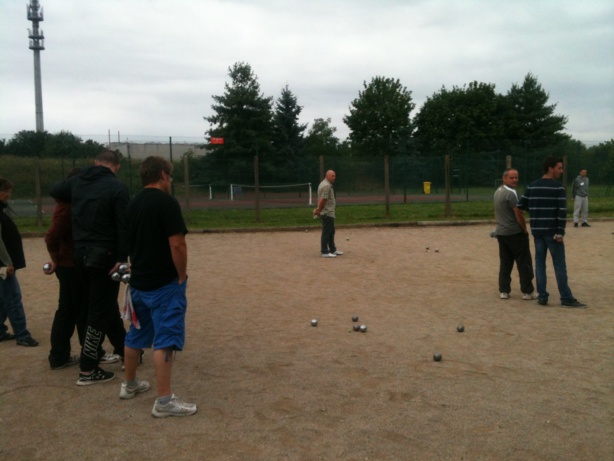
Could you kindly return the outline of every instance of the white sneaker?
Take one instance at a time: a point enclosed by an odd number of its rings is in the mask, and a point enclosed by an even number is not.
[[[148,381],[142,381],[137,379],[137,385],[133,388],[128,387],[126,382],[122,383],[119,396],[120,399],[132,399],[136,394],[148,391],[150,389],[150,385]]]
[[[337,256],[340,256],[344,254],[342,251],[338,251],[338,250],[333,253]]]
[[[118,362],[121,358],[121,356],[117,354],[104,354],[100,359],[100,364],[109,364]]]
[[[538,294],[534,292],[532,293],[523,293],[522,298],[524,300],[534,300],[538,299]]]
[[[186,416],[193,415],[197,410],[197,405],[185,402],[174,394],[172,394],[170,402],[165,405],[160,404],[157,398],[152,409],[152,415],[159,418],[171,416]]]
[[[321,257],[326,258],[335,258],[336,256],[336,254],[330,253],[325,254],[327,253],[321,255],[323,256]]]
[[[504,292],[501,292],[500,294],[500,298],[503,299],[509,299],[509,294]]]

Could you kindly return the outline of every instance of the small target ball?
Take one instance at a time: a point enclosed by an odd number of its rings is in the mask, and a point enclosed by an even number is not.
[[[441,361],[442,359],[442,355],[438,352],[433,355],[433,360],[437,362]]]
[[[365,333],[367,332],[367,326],[365,325],[361,325],[360,328],[360,332]]]
[[[120,274],[117,272],[116,272],[112,274],[111,277],[112,280],[118,282],[121,280],[121,274]]]
[[[439,250],[440,249],[435,249],[435,253],[436,251],[438,254]]]
[[[360,331],[360,325],[358,324],[354,324],[353,326],[353,330],[356,332]]]
[[[456,328],[458,333],[459,331],[460,333],[464,332],[464,326],[462,325],[458,325]]]
[[[311,325],[314,327],[316,327],[318,324],[318,320],[316,319],[312,319],[311,321]]]
[[[346,237],[346,241],[349,241],[350,240],[349,236],[347,239]]]
[[[427,246],[425,248],[427,252],[429,250],[429,246]]]

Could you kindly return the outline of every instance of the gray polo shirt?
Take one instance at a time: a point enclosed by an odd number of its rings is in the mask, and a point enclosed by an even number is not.
[[[495,191],[494,198],[494,203],[495,217],[497,224],[496,231],[497,235],[502,235],[502,236],[518,234],[524,232],[517,220],[513,210],[518,202],[518,197],[516,191],[508,186],[502,185]]]

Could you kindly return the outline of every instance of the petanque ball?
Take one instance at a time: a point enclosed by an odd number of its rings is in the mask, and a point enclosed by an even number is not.
[[[311,321],[311,325],[314,327],[316,327],[318,324],[318,320],[316,319],[312,319]]]
[[[360,325],[356,323],[353,326],[353,330],[356,332],[360,331]]]
[[[363,324],[363,325],[360,326],[360,332],[365,333],[367,332],[367,326]]]
[[[43,266],[43,271],[47,272],[47,271],[51,270],[51,266],[52,267],[50,263],[45,263]]]
[[[121,281],[126,284],[130,283],[131,275],[130,273],[126,273],[121,276]]]
[[[359,317],[357,316],[352,316],[352,320],[353,322],[357,322],[359,319]]]
[[[121,264],[118,268],[118,272],[121,274],[119,275],[127,273],[129,268],[128,269],[128,265],[124,264]]]
[[[464,326],[462,325],[458,325],[456,328],[458,333],[459,331],[460,333],[464,332]]]
[[[115,272],[111,275],[111,279],[114,281],[119,282],[121,279],[121,274],[117,272]]]
[[[436,352],[435,354],[434,352],[433,359],[434,361],[438,362],[442,360],[442,355],[440,353]]]

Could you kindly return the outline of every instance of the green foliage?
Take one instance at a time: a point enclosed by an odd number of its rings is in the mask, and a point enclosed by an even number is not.
[[[0,153],[4,155],[12,155],[20,157],[63,158],[77,159],[90,158],[95,156],[103,150],[105,146],[99,143],[89,140],[84,142],[78,137],[67,131],[61,131],[55,134],[51,134],[45,131],[29,131],[25,130],[17,133],[0,149]]]
[[[266,161],[272,150],[271,142],[273,129],[272,97],[265,97],[260,91],[260,85],[249,64],[238,62],[229,68],[230,83],[225,83],[225,93],[220,96],[213,96],[215,103],[211,107],[215,115],[203,118],[212,125],[207,132],[209,137],[224,137],[224,145],[210,145],[211,152],[202,159],[202,181],[211,183],[222,180],[233,182],[254,181],[242,176],[241,171],[252,166],[254,155],[258,155]]]
[[[353,149],[362,154],[381,156],[385,154],[392,155],[400,151],[400,145],[404,145],[412,133],[412,127],[410,115],[415,106],[410,92],[397,80],[381,77],[376,77],[368,84],[364,82],[364,90],[359,92],[359,96],[351,103],[350,114],[344,117],[343,121],[351,129],[349,137]]]
[[[271,172],[272,179],[268,182],[288,182],[295,178],[293,170],[297,168],[304,169],[304,148],[305,142],[304,135],[307,125],[298,123],[298,119],[302,109],[298,104],[296,98],[286,85],[282,90],[280,97],[276,102],[273,120],[273,126],[272,154],[269,159],[264,159],[265,163],[275,168]]]
[[[309,130],[306,139],[306,150],[311,158],[318,158],[320,155],[334,157],[339,147],[339,139],[335,136],[336,128],[331,125],[331,119],[329,118],[325,119],[317,118]]]

